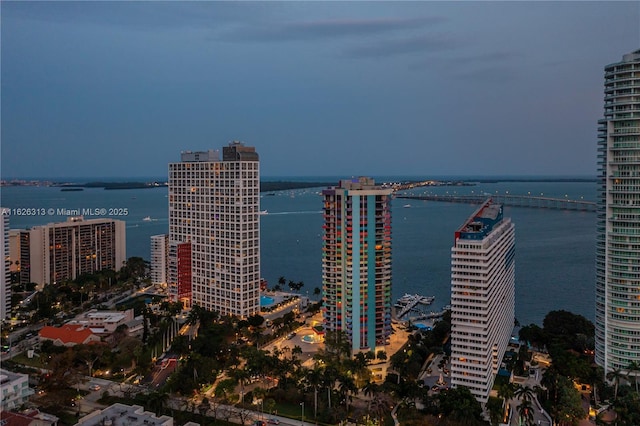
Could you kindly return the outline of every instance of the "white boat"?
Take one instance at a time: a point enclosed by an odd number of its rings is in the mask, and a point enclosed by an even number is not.
[[[149,216],[147,216],[143,218],[143,221],[150,221],[154,220]]]
[[[406,294],[397,300],[396,305],[404,306],[415,302],[426,305],[432,304],[435,299],[435,296],[424,296],[416,294],[410,294],[406,293]]]
[[[402,208],[411,208],[411,204],[406,204],[402,206],[404,207]]]
[[[268,210],[263,210],[258,214],[262,215],[266,215],[268,214]]]

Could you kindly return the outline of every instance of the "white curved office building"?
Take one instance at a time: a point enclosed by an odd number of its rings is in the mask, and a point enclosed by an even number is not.
[[[617,369],[627,371],[631,362],[640,362],[640,49],[623,56],[622,61],[605,66],[604,103],[604,119],[599,121],[598,164],[598,194],[599,200],[597,224],[596,261],[595,361],[607,372]]]
[[[490,198],[467,220],[455,234],[455,243],[452,249],[451,279],[451,383],[453,387],[466,386],[480,403],[486,403],[514,328],[515,292],[515,227],[509,218],[504,217],[502,205],[492,204]]]

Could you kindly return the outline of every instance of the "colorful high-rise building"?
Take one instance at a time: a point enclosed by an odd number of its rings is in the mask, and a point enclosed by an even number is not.
[[[259,313],[260,257],[260,223],[259,198],[260,186],[259,157],[254,147],[249,147],[240,142],[235,141],[223,148],[221,159],[219,151],[182,152],[180,162],[169,164],[169,289],[172,300],[180,299],[187,305],[195,305],[218,312],[222,315],[236,315],[243,318]],[[191,282],[189,292],[186,291],[187,281]]]
[[[324,324],[327,331],[345,333],[348,337],[353,354],[362,351],[374,351],[385,346],[391,331],[392,237],[391,232],[391,189],[376,186],[373,179],[362,177],[357,179],[340,181],[339,186],[323,190],[324,208],[324,224],[322,256],[324,316]]]
[[[466,386],[480,403],[486,403],[514,328],[515,292],[515,227],[509,218],[504,217],[502,206],[493,204],[489,198],[456,232],[451,260],[451,383],[453,387]]]
[[[632,363],[640,363],[640,49],[623,56],[622,61],[608,65],[604,68],[604,118],[599,121],[598,162],[598,197],[596,253],[595,334],[595,362],[604,368],[605,375],[612,370],[620,370],[637,378],[640,374],[635,368],[629,368]]]

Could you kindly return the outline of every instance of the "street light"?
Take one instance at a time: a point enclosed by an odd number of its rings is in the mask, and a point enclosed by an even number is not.
[[[301,419],[301,425],[304,425],[304,401],[300,403],[302,412]]]

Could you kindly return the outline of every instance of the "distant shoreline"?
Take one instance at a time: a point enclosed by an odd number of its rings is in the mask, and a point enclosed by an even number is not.
[[[103,188],[107,190],[140,189],[167,188],[167,182],[138,182],[134,181],[128,182],[120,182],[100,181],[81,183],[58,182],[43,180],[3,180],[0,185],[4,187],[13,186],[36,186],[59,187],[63,190],[68,190],[72,188]],[[480,183],[523,182],[575,183],[586,182],[596,182],[597,178],[560,178],[556,177],[496,178],[485,177],[487,178],[449,180],[445,179],[433,179],[440,186],[469,186]],[[338,181],[329,182],[325,181],[310,182],[295,180],[280,180],[276,181],[260,181],[260,192],[271,192],[298,189],[336,186]],[[403,183],[414,183],[426,181],[412,178],[405,180],[398,180]]]

